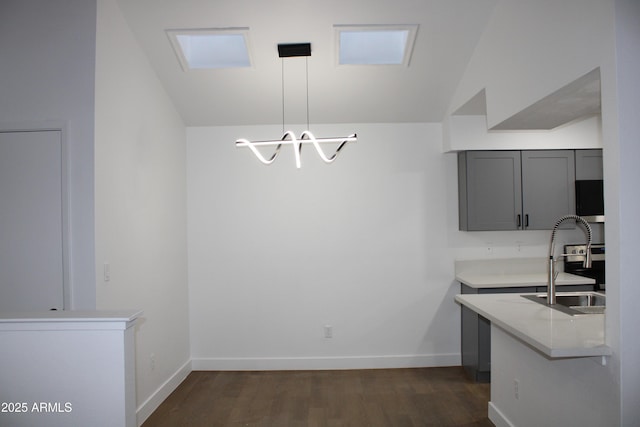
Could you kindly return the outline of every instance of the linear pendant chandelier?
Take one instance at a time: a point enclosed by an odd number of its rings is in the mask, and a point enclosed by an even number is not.
[[[281,139],[277,140],[251,141],[243,138],[236,140],[236,147],[246,147],[250,149],[260,162],[266,165],[272,164],[278,156],[283,145],[291,145],[294,150],[295,160],[297,168],[301,168],[301,150],[303,145],[308,144],[312,144],[321,159],[326,163],[332,163],[336,158],[344,146],[348,143],[357,141],[357,136],[355,133],[345,137],[316,138],[309,130],[308,72],[308,59],[307,62],[306,86],[307,92],[307,129],[297,138],[293,131],[284,131],[284,65],[283,68],[283,94],[282,99],[283,107],[283,135]],[[278,44],[279,58],[307,56],[308,58],[311,54],[311,47],[310,43],[303,43],[299,44]],[[319,145],[323,143],[337,143],[339,144],[335,152],[328,157]],[[275,150],[269,158],[263,156],[257,147],[264,147],[269,146],[275,147]]]

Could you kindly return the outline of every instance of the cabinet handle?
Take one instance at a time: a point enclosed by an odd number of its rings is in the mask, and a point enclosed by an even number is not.
[[[527,214],[525,214],[525,228],[529,227],[529,215]]]
[[[521,226],[521,215],[519,214],[517,214],[517,227],[520,228]]]

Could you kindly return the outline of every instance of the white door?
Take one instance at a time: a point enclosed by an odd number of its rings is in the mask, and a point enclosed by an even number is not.
[[[62,133],[55,131],[0,132],[0,311],[64,309],[63,226],[63,176]]]

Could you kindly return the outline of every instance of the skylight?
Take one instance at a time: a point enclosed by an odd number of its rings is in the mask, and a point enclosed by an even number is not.
[[[338,64],[343,65],[403,65],[408,66],[417,32],[418,25],[383,25],[361,26],[351,26],[335,25],[338,54]]]
[[[248,28],[237,28],[233,29],[206,29],[184,30],[166,30],[178,58],[184,70],[247,67],[251,67],[247,39]]]

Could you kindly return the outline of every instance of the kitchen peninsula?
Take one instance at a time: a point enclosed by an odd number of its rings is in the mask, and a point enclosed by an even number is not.
[[[545,258],[510,258],[506,259],[472,260],[457,261],[455,265],[456,279],[460,284],[460,294],[489,294],[546,292],[547,275],[546,274],[547,266]],[[487,318],[468,308],[463,306],[461,310],[462,336],[462,364],[469,377],[479,382],[489,382],[491,373],[491,352],[490,348],[491,336],[490,322]],[[594,289],[595,280],[562,272],[558,276],[556,282],[559,291],[590,291]]]
[[[457,302],[487,319],[491,325],[491,399],[489,403],[489,418],[498,426],[580,425],[585,426],[598,426],[607,425],[607,420],[615,419],[615,407],[610,404],[609,391],[615,389],[608,376],[606,363],[612,350],[605,343],[605,314],[570,315],[524,298],[519,294],[498,294],[456,295]]]

